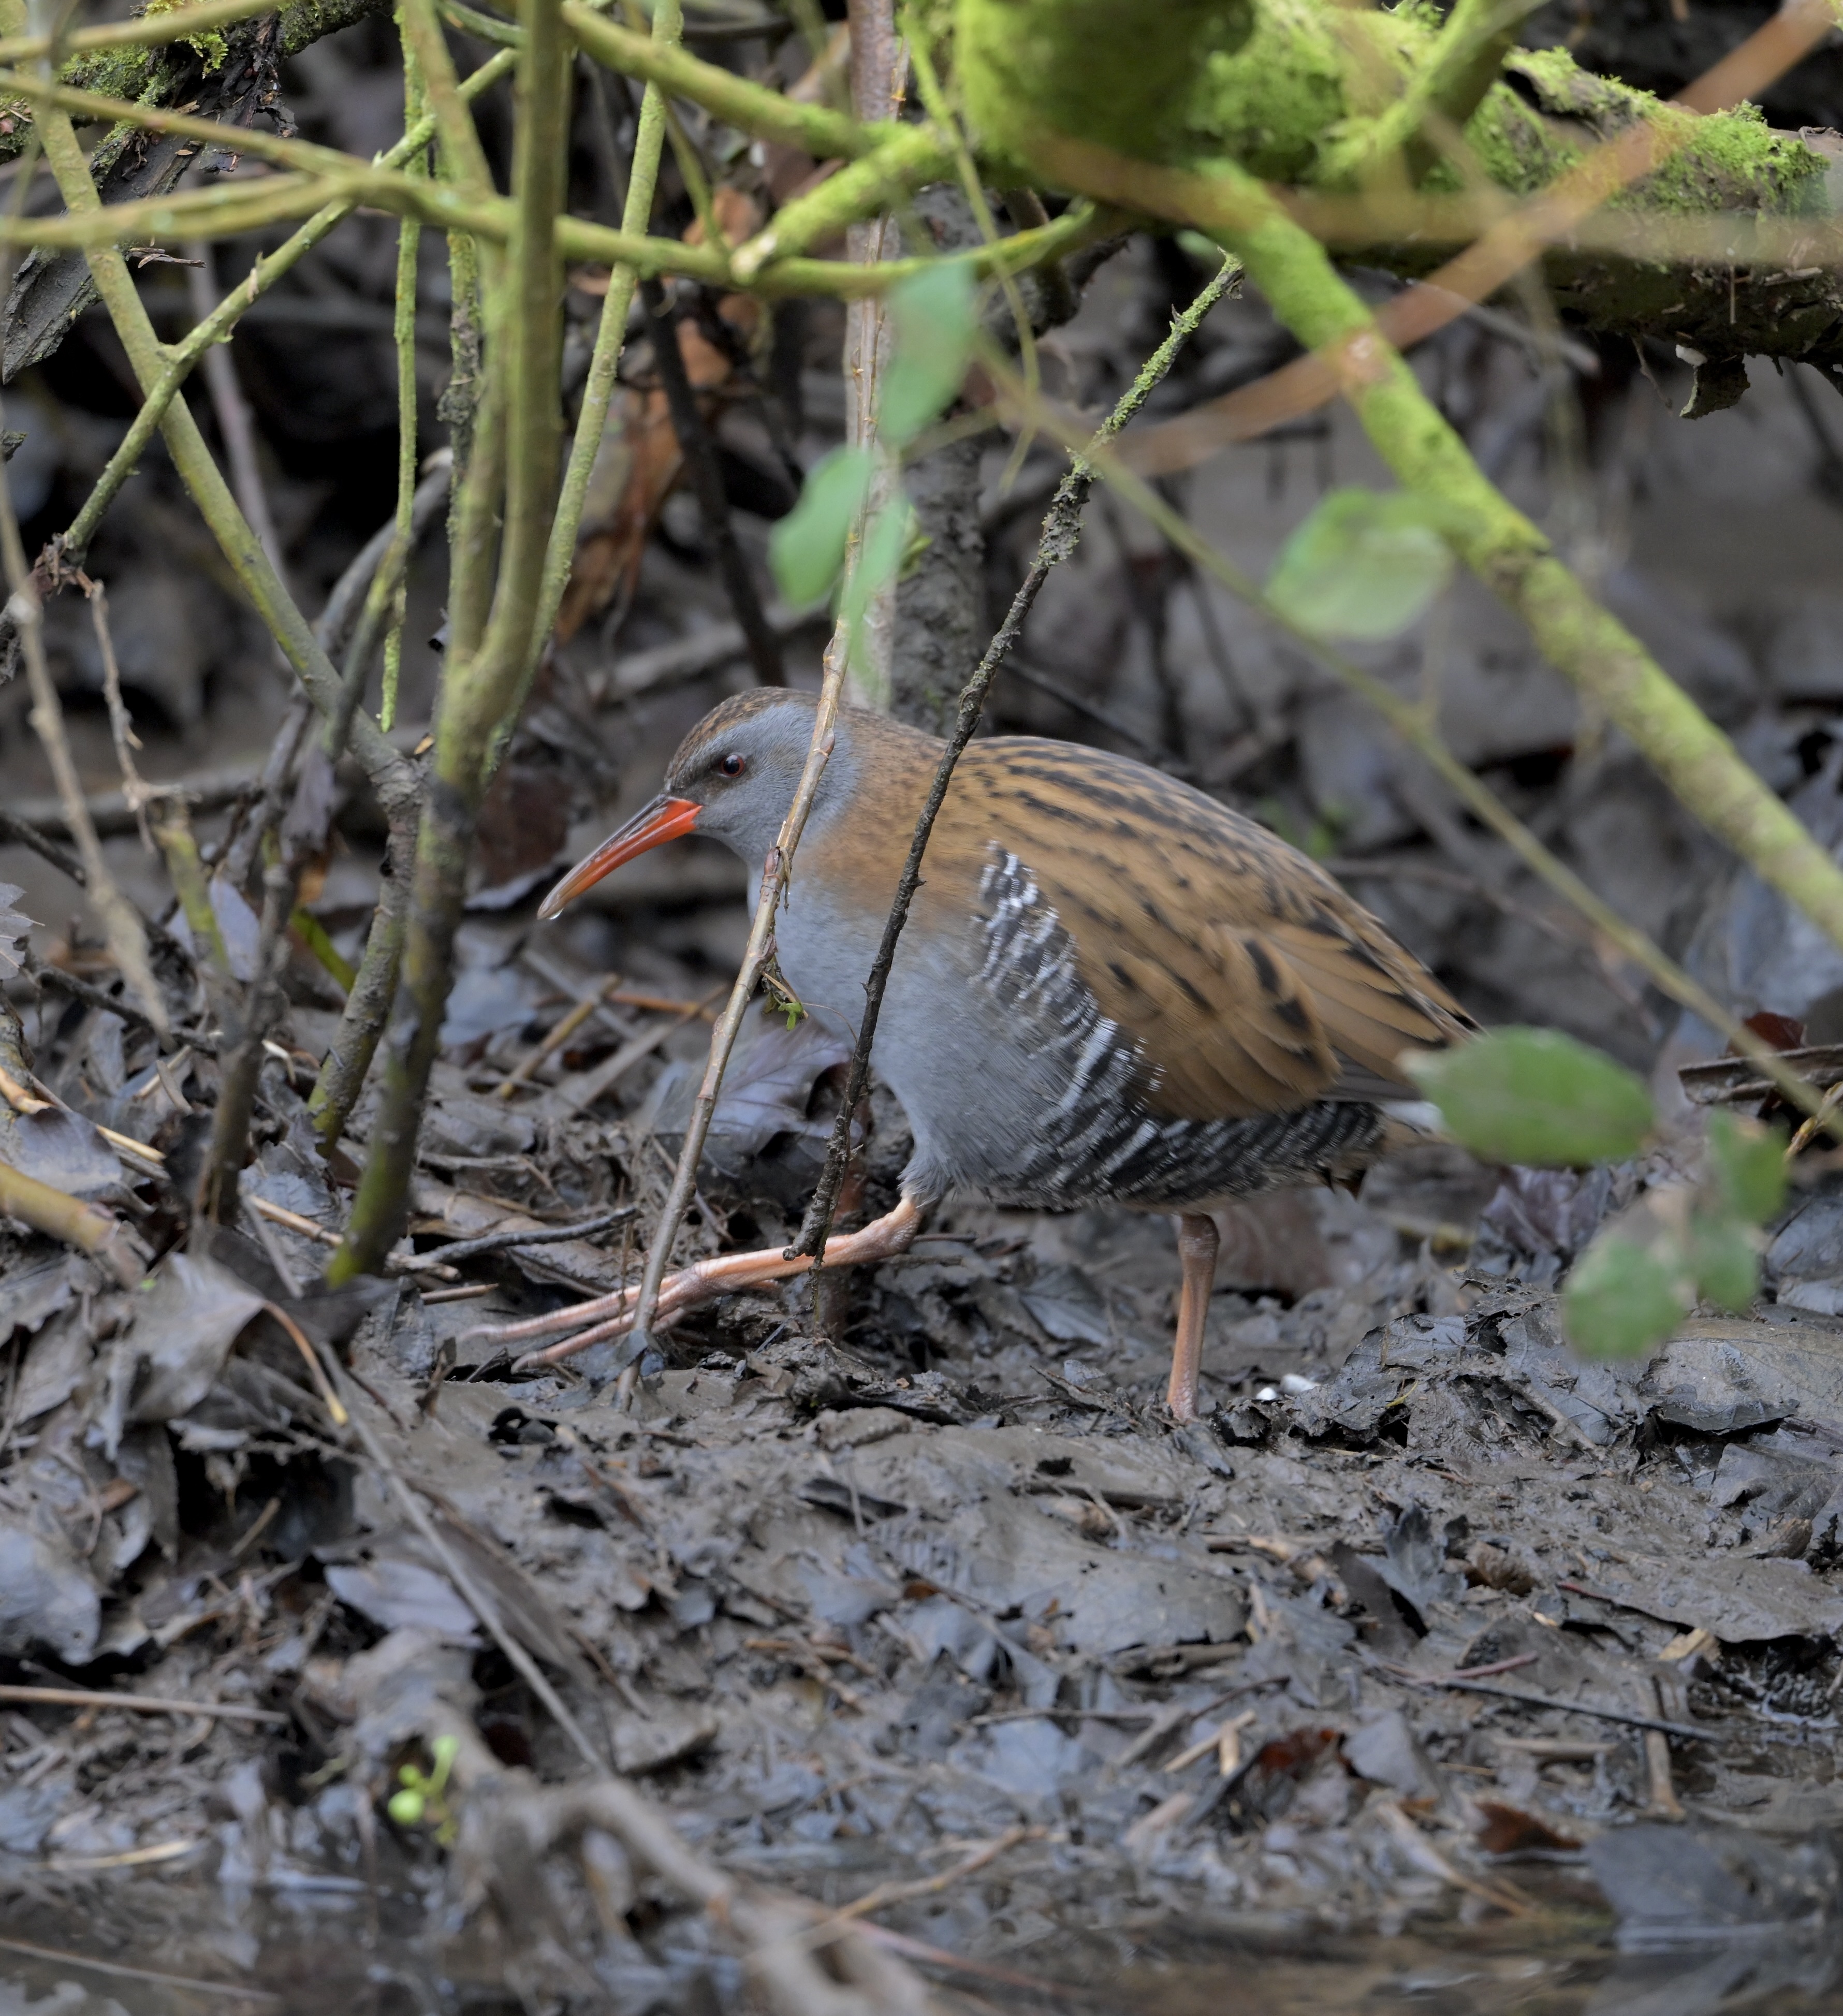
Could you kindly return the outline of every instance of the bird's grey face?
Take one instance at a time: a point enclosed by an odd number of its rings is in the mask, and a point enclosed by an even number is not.
[[[737,719],[707,722],[682,745],[666,775],[666,794],[699,807],[695,830],[722,841],[747,861],[758,864],[776,837],[791,804],[810,743],[814,714],[809,707],[788,704]]]
[[[664,791],[570,872],[545,898],[538,915],[553,919],[572,898],[627,862],[666,841],[693,831],[720,840],[747,862],[758,865],[774,842],[792,801],[812,736],[813,707],[791,700],[738,711],[733,703],[718,709],[686,739],[668,767]]]

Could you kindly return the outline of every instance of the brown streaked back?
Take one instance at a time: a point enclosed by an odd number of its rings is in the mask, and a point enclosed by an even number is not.
[[[1320,868],[1267,830],[1161,772],[1082,746],[1025,737],[975,743],[963,756],[936,837],[954,854],[990,835],[1027,864],[1074,941],[1083,977],[1106,1014],[1139,1039],[1154,1075],[1149,1103],[1168,1117],[1203,1120],[1283,1111],[1318,1097],[1413,1096],[1397,1060],[1408,1049],[1443,1047],[1476,1027],[1445,989]]]

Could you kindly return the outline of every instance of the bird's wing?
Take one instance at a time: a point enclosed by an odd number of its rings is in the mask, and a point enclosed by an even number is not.
[[[1015,740],[983,745],[1001,760],[980,764],[975,787],[987,801],[988,827],[1027,865],[1074,941],[1082,976],[1104,1013],[1136,1040],[1147,1064],[1149,1105],[1173,1118],[1218,1119],[1288,1111],[1316,1099],[1413,1096],[1398,1061],[1406,1049],[1443,1047],[1475,1026],[1443,988],[1328,876],[1273,833],[1157,772],[1072,745]]]

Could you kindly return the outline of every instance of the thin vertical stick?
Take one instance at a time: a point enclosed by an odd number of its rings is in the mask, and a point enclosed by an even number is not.
[[[85,892],[102,922],[110,952],[160,1038],[171,1031],[164,1000],[153,973],[142,919],[121,891],[106,865],[66,735],[63,714],[45,653],[41,600],[26,556],[3,464],[0,464],[0,559],[11,594],[7,609],[21,642],[32,698],[31,723],[46,751],[65,819],[84,866]]]
[[[538,654],[553,628],[568,582],[593,465],[603,441],[637,280],[633,267],[617,265],[611,269],[545,561],[534,651],[527,679],[535,672]],[[649,229],[667,127],[665,98],[657,84],[646,86],[638,117],[621,226],[624,234],[643,237]],[[665,48],[679,46],[682,26],[681,0],[657,0],[653,12],[653,40]]]
[[[707,535],[715,549],[718,569],[733,613],[743,631],[747,653],[758,682],[767,686],[786,685],[780,643],[767,619],[729,509],[714,442],[698,404],[679,342],[679,324],[656,278],[642,283],[642,296],[658,373]]]
[[[504,420],[506,505],[500,562],[485,632],[477,648],[453,639],[445,664],[432,776],[418,837],[402,976],[408,1015],[389,1049],[383,1094],[347,1237],[328,1273],[335,1283],[380,1268],[405,1218],[418,1130],[452,977],[452,952],[479,808],[491,779],[492,752],[523,693],[538,617],[543,563],[555,509],[559,427],[561,274],[555,227],[563,205],[571,49],[554,0],[531,0],[525,9],[515,99],[512,232],[492,324],[499,335],[488,383],[499,382]],[[487,449],[478,440],[464,489],[463,520],[481,495],[476,481]],[[428,86],[440,111],[441,85],[423,49]]]
[[[1085,452],[1075,455],[1046,514],[1036,556],[1003,621],[961,695],[956,729],[941,757],[927,798],[917,819],[908,855],[865,990],[865,1005],[840,1111],[828,1147],[826,1165],[790,1255],[823,1255],[848,1160],[851,1120],[862,1096],[881,1007],[898,944],[917,887],[927,844],[959,758],[977,729],[992,682],[1013,646],[1052,567],[1072,555],[1079,537],[1081,513],[1095,479],[1092,457],[1112,441],[1167,374],[1182,348],[1240,272],[1239,261],[1226,257],[1219,270],[1180,316],[1098,430]]]
[[[167,362],[70,526],[54,544],[60,557],[79,565],[103,517],[129,474],[139,466],[171,400],[203,354],[220,341],[256,301],[358,207],[356,197],[340,197],[315,213],[274,251],[257,259],[249,275],[166,353]],[[509,70],[515,59],[513,52],[503,49],[470,76],[459,88],[464,99],[477,95]],[[379,166],[396,167],[429,143],[436,131],[433,117],[427,117],[380,160]]]
[[[239,507],[278,574],[285,577],[280,542],[260,470],[254,423],[229,350],[222,344],[212,344],[203,353],[201,365],[230,470],[232,487]],[[193,241],[186,247],[190,308],[196,322],[210,320],[219,304],[214,278],[214,248],[206,241]]]
[[[742,1021],[770,953],[776,909],[787,887],[795,851],[832,749],[835,722],[844,682],[846,663],[841,628],[827,651],[811,742],[788,813],[765,861],[749,938],[736,981],[712,1034],[707,1060],[666,1201],[649,1247],[642,1277],[632,1330],[624,1352],[629,1363],[636,1360],[647,1345],[671,1247],[694,1190],[697,1168],[724,1075]]]
[[[395,517],[396,542],[407,552],[412,537],[412,520],[418,471],[418,385],[416,365],[416,326],[420,224],[407,216],[400,221],[394,318],[398,382],[398,490]],[[379,725],[387,733],[395,722],[408,589],[404,572],[400,571],[391,594],[389,625],[386,636]],[[402,37],[405,131],[413,130],[423,116],[426,96],[413,45],[406,34]],[[419,153],[406,166],[409,174],[427,174],[426,157]]]
[[[860,123],[891,121],[899,109],[908,56],[895,31],[894,0],[848,0],[852,111]],[[848,304],[843,364],[848,446],[877,448],[877,418],[884,380],[893,356],[889,319],[880,294],[869,294]],[[896,584],[892,577],[869,596],[853,644],[841,620],[833,649],[851,653],[849,695],[855,704],[888,708],[892,696],[892,656]],[[847,229],[848,256],[855,263],[874,265],[899,251],[899,230],[888,214]],[[893,458],[880,454],[863,522],[870,523],[900,492],[900,472]]]
[[[107,616],[105,587],[100,581],[91,581],[85,589],[103,668],[105,696],[119,768],[123,779],[124,799],[135,819],[144,848],[149,853],[156,851],[144,808],[153,794],[139,776],[131,751],[142,747],[135,732],[123,694],[120,669]]]

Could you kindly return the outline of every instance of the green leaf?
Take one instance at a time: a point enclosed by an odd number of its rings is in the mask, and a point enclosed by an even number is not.
[[[769,542],[770,562],[777,585],[786,601],[798,607],[819,600],[830,591],[842,567],[848,535],[867,495],[874,465],[869,451],[841,448],[830,452],[808,473],[800,499],[792,512],[774,524]]]
[[[1368,641],[1385,640],[1399,635],[1417,619],[1448,583],[1455,560],[1434,506],[1406,492],[1377,493],[1360,487],[1345,487],[1329,492],[1287,539],[1268,579],[1267,599],[1288,619],[1315,635]]]
[[[879,511],[867,528],[839,607],[846,626],[848,660],[862,672],[866,664],[863,649],[863,622],[877,592],[897,575],[908,542],[915,513],[906,497],[900,495]]]
[[[1759,1287],[1759,1255],[1748,1226],[1740,1217],[1726,1213],[1707,1214],[1694,1213],[1690,1221],[1688,1256],[1699,1297],[1732,1313],[1741,1314],[1751,1309]]]
[[[913,517],[913,509],[905,497],[899,497],[879,511],[866,530],[842,605],[845,615],[854,625],[861,620],[871,600],[898,573],[907,545]]]
[[[1568,1338],[1577,1351],[1586,1356],[1600,1359],[1632,1357],[1644,1354],[1668,1339],[1688,1313],[1688,1305],[1667,1254],[1648,1250],[1618,1234],[1602,1234],[1575,1265],[1563,1294],[1564,1316]]]
[[[1787,1139],[1782,1128],[1764,1128],[1719,1108],[1710,1115],[1708,1142],[1709,1165],[1718,1190],[1731,1211],[1751,1224],[1764,1224],[1778,1211],[1787,1188],[1784,1153]]]
[[[1485,1160],[1542,1166],[1578,1166],[1622,1158],[1636,1151],[1654,1121],[1650,1095],[1637,1076],[1602,1053],[1557,1031],[1514,1027],[1496,1031],[1448,1050],[1407,1059],[1407,1068],[1426,1096],[1437,1105],[1453,1139]]]
[[[390,1818],[401,1827],[411,1827],[419,1824],[423,1818],[426,1808],[425,1797],[422,1791],[405,1787],[394,1793],[387,1802],[387,1811]]]
[[[894,333],[895,356],[880,395],[878,412],[879,431],[896,448],[905,446],[937,417],[959,389],[966,372],[976,326],[974,279],[967,265],[958,261],[935,264],[891,289],[888,299],[888,312]]]

